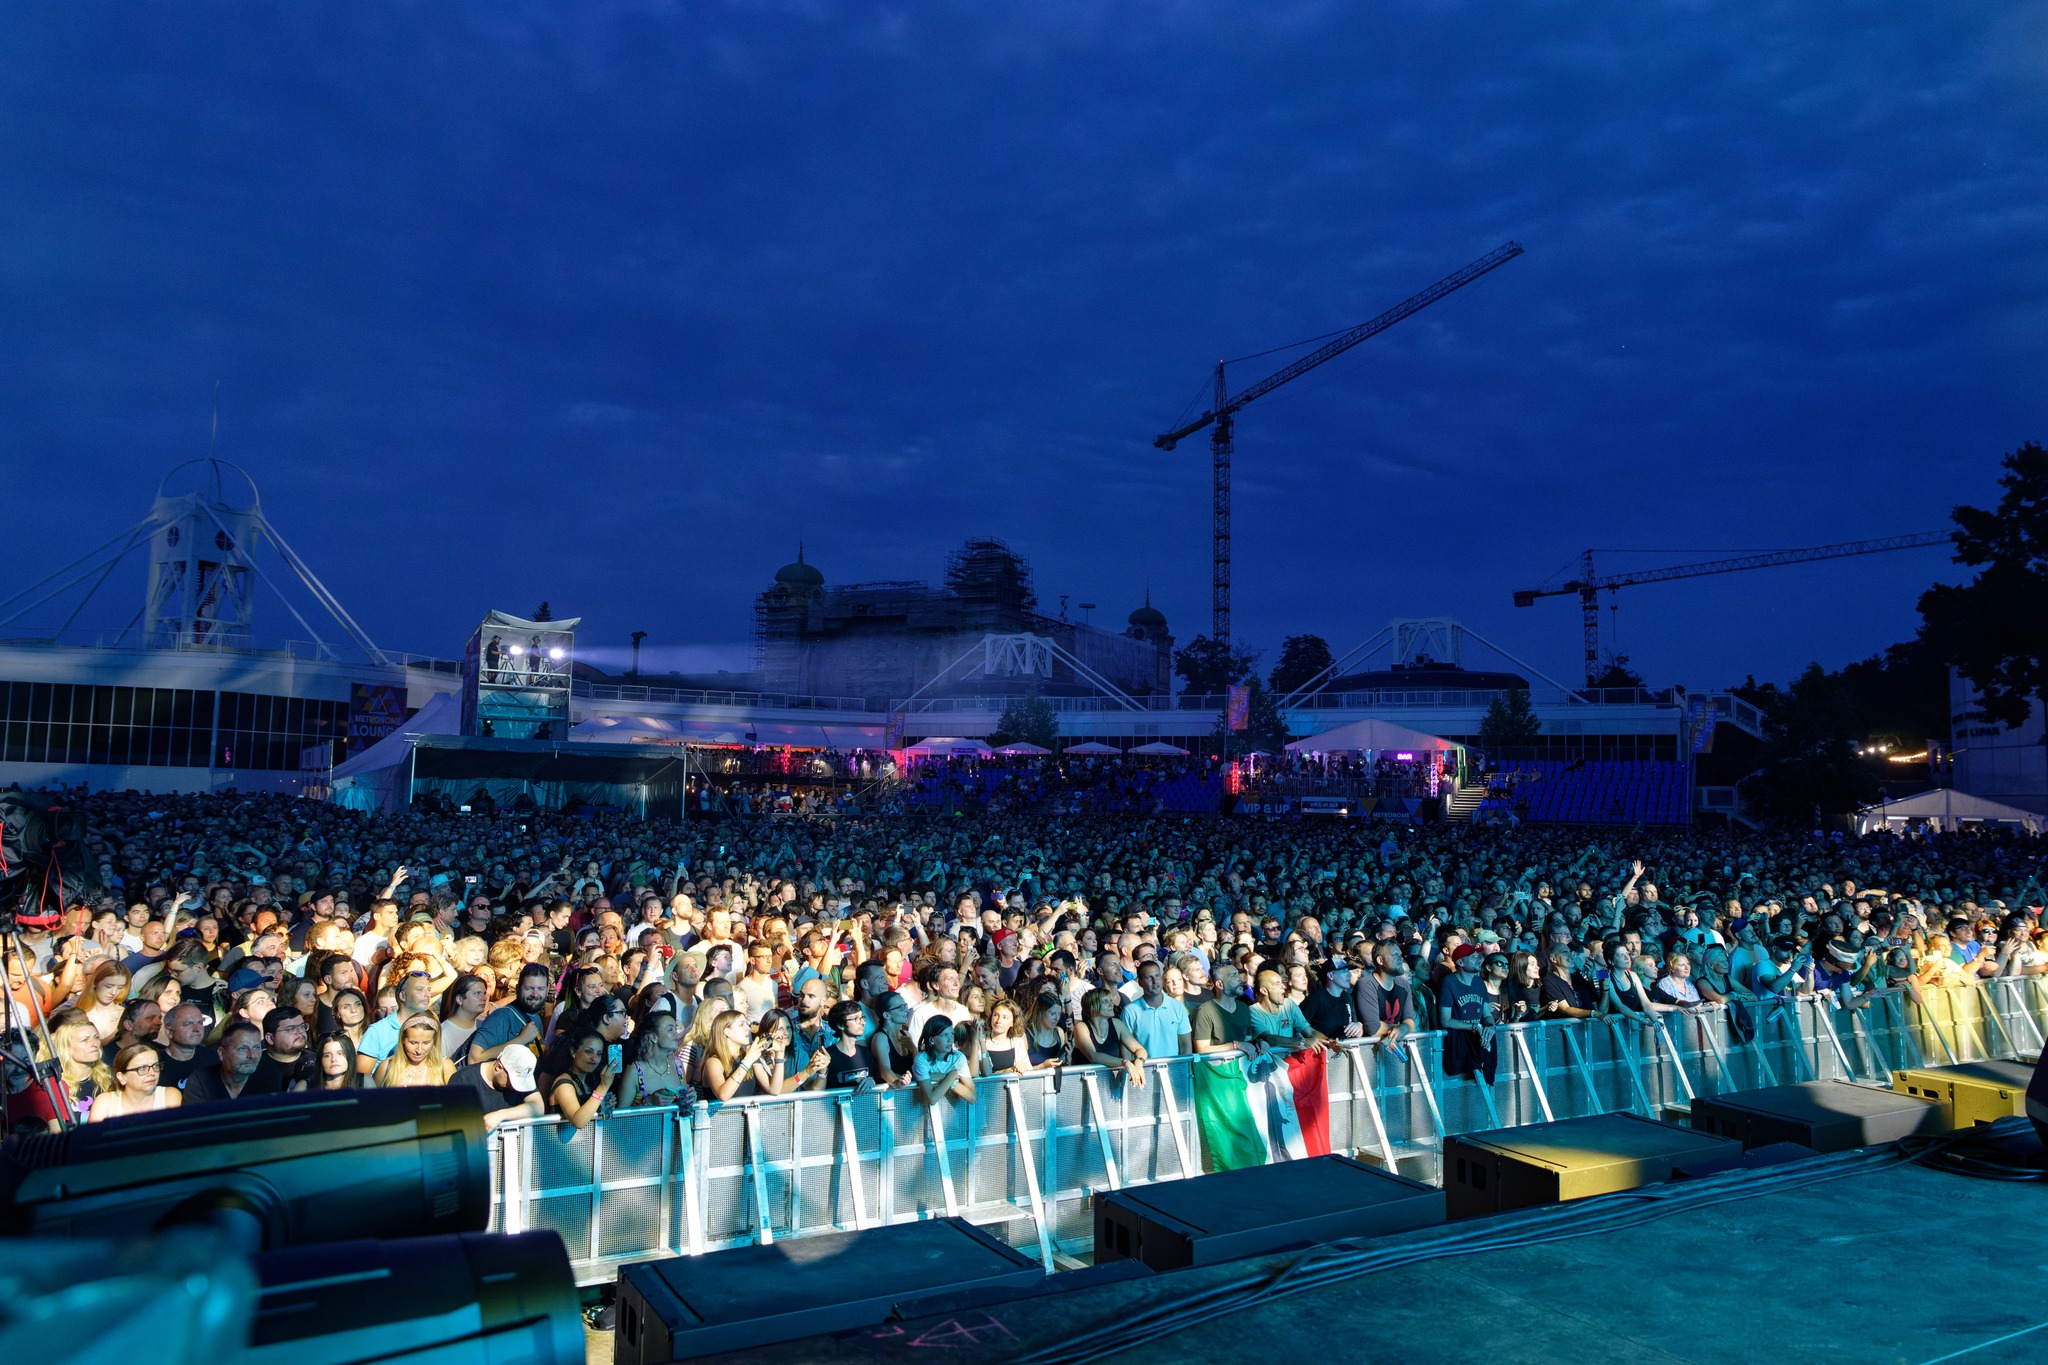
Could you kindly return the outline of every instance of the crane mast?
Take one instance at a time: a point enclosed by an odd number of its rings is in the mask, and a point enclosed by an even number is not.
[[[1579,577],[1553,586],[1514,591],[1514,606],[1530,607],[1540,598],[1575,594],[1580,598],[1587,686],[1596,685],[1601,674],[1597,593],[1635,585],[1939,545],[1953,542],[1951,531],[1933,531],[1749,555],[1699,563],[1602,576],[1595,572],[1592,549],[1583,552]]]
[[[1227,390],[1226,362],[1218,361],[1214,376],[1214,400],[1211,408],[1189,423],[1155,438],[1154,445],[1161,450],[1173,450],[1179,441],[1207,427],[1212,428],[1212,638],[1227,645],[1231,635],[1232,492],[1231,479],[1235,414],[1249,403],[1334,358],[1523,253],[1523,248],[1511,241],[1374,318],[1356,326],[1232,396]]]

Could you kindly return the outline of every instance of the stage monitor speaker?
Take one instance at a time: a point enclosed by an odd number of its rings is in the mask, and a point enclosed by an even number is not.
[[[1739,1144],[1628,1113],[1614,1113],[1446,1137],[1442,1148],[1442,1165],[1449,1216],[1455,1220],[1627,1190],[1669,1179],[1676,1167],[1705,1158],[1740,1155]]]
[[[615,1352],[616,1365],[655,1365],[725,1351],[752,1350],[816,1335],[881,1324],[890,1319],[983,1305],[1029,1296],[1042,1287],[1047,1279],[1039,1263],[959,1217],[891,1225],[865,1231],[827,1234],[624,1266],[618,1274]]]
[[[479,1231],[488,1222],[489,1168],[481,1109],[473,1090],[450,1087],[290,1094],[178,1108],[11,1140],[0,1151],[0,1226],[22,1234],[131,1237],[161,1228],[193,1224],[216,1227],[249,1253],[313,1242]]]
[[[1782,1142],[1796,1143],[1825,1154],[1888,1143],[1912,1135],[1946,1132],[1951,1125],[1948,1104],[1846,1081],[1825,1080],[1698,1097],[1691,1107],[1691,1123],[1700,1131],[1739,1141],[1746,1149]]]
[[[2026,1113],[2026,1093],[2036,1066],[2025,1061],[1989,1060],[1949,1066],[1899,1070],[1893,1074],[1893,1089],[1901,1094],[1949,1105],[1952,1126],[1959,1129]]]
[[[583,1365],[587,1351],[576,1285],[566,1250],[553,1231],[515,1234],[472,1234],[303,1246],[262,1255],[255,1262],[260,1289],[249,1347],[240,1357],[240,1365],[571,1365]]]
[[[1442,1224],[1446,1217],[1443,1191],[1338,1154],[1143,1185],[1095,1195],[1095,1263],[1134,1259],[1155,1271],[1166,1271],[1343,1239],[1382,1237]]]

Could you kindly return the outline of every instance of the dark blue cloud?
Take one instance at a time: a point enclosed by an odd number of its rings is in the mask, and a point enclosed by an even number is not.
[[[256,474],[270,511],[374,635],[392,647],[449,652],[486,607],[583,612],[592,642],[744,643],[750,596],[802,537],[830,577],[927,577],[966,532],[1002,533],[1036,560],[1041,590],[1128,611],[1148,585],[1183,636],[1207,627],[1206,446],[1149,447],[1215,362],[1365,318],[1512,236],[1530,254],[1244,413],[1238,459],[1238,632],[1263,646],[1304,628],[1346,643],[1396,615],[1451,614],[1554,673],[1574,669],[1577,614],[1562,601],[1515,613],[1507,600],[1588,546],[1685,553],[1809,544],[1939,525],[1949,505],[1992,497],[1997,454],[2041,433],[2048,116],[2037,75],[2048,21],[2043,5],[1835,12],[1807,5],[1316,4],[509,4],[382,3],[22,8],[0,39],[0,438],[14,498],[17,565],[47,566],[140,515],[160,469],[204,449],[212,383],[222,381],[222,452]],[[1655,678],[1711,683],[1857,656],[1911,632],[1913,596],[1944,565],[1926,552],[1636,590],[1621,599],[1621,645]]]

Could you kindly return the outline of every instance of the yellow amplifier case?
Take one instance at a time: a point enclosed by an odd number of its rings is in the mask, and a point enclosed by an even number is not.
[[[1456,1219],[1577,1199],[1631,1189],[1669,1179],[1675,1167],[1715,1156],[1741,1157],[1741,1142],[1630,1114],[1616,1113],[1446,1137],[1442,1151],[1443,1184],[1450,1218]]]
[[[1954,1126],[1959,1129],[2025,1113],[2025,1093],[2034,1071],[2033,1063],[2025,1061],[1982,1061],[1949,1066],[1900,1070],[1894,1073],[1893,1088],[1895,1092],[1951,1104]]]

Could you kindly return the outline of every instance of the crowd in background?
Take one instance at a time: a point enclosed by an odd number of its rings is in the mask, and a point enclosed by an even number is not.
[[[18,1045],[9,1050],[6,1117],[19,1130],[302,1089],[458,1084],[475,1089],[491,1121],[550,1112],[580,1128],[616,1106],[713,1103],[801,1089],[905,1087],[926,1102],[969,1097],[988,1076],[1101,1064],[1142,1085],[1146,1058],[1237,1048],[1251,1055],[1442,1029],[1447,1071],[1491,1074],[1499,1026],[1540,1019],[1726,1009],[1738,1031],[1794,996],[1824,992],[1846,1006],[1867,993],[2045,973],[2043,841],[1983,829],[1942,835],[1799,836],[1659,830],[1589,838],[1584,830],[1154,816],[1115,807],[974,809],[943,819],[908,814],[767,815],[655,823],[604,812],[372,815],[280,796],[95,794],[83,800],[88,888],[62,889],[59,923],[23,929],[5,964]]]

